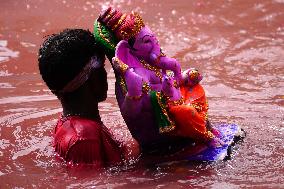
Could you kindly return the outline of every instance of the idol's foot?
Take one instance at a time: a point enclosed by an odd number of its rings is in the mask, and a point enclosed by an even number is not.
[[[218,148],[224,146],[225,144],[222,140],[217,137],[215,137],[209,141],[208,146],[214,148]]]
[[[213,135],[219,138],[221,138],[222,135],[218,129],[214,128],[209,120],[206,121],[206,126],[207,130],[213,133]]]

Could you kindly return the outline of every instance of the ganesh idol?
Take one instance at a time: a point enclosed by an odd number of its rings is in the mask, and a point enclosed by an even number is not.
[[[113,67],[116,79],[115,90],[116,96],[120,110],[129,130],[134,138],[138,141],[141,147],[143,152],[155,151],[172,148],[176,145],[185,146],[191,143],[202,143],[208,145],[214,145],[218,144],[218,132],[210,127],[207,114],[208,110],[208,104],[203,87],[198,82],[203,78],[196,69],[192,68],[186,70],[182,73],[180,64],[176,59],[166,56],[161,50],[157,37],[143,21],[140,15],[134,12],[128,14],[124,14],[119,11],[109,7],[107,10],[103,11],[94,24],[94,34],[99,44],[105,51]]]

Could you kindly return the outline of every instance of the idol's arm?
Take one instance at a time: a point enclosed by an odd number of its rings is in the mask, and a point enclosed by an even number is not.
[[[125,81],[126,89],[127,87],[127,92],[122,103],[121,108],[122,113],[128,116],[135,116],[141,112],[142,104],[142,96],[143,78],[134,72],[133,69],[128,67],[129,66],[122,62],[117,58],[115,56],[112,60],[113,66],[116,71],[123,77],[121,78]]]

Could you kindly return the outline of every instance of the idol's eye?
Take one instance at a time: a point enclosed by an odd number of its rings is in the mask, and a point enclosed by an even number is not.
[[[147,36],[143,38],[143,43],[147,43],[151,42],[151,39]]]
[[[146,35],[142,38],[142,42],[145,43],[150,43],[151,41],[151,36],[147,35]]]
[[[144,39],[144,43],[150,43],[152,41],[149,39],[145,40]]]

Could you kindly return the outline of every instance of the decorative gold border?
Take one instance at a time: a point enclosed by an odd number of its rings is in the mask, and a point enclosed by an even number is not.
[[[99,36],[105,41],[113,48],[115,48],[114,44],[107,38],[103,35],[101,28],[101,24],[98,20],[97,22],[98,26],[97,29],[98,27]]]
[[[125,14],[123,14],[117,23],[117,24],[112,27],[113,32],[118,26],[122,24],[122,23],[125,19],[127,15]]]
[[[120,33],[121,34],[123,39],[128,39],[135,36],[136,35],[141,31],[142,27],[146,26],[145,25],[142,18],[138,13],[134,12],[131,13],[135,16],[134,17],[135,21],[134,26],[131,31],[132,32],[128,33],[125,31],[121,30]]]
[[[170,124],[171,125],[161,128],[159,128],[159,132],[162,133],[168,132],[174,130],[176,126],[175,126],[174,122],[170,119],[168,113],[166,109],[167,107],[163,104],[161,100],[162,100],[163,94],[161,92],[157,92],[156,95],[157,97],[157,101],[162,111],[162,112],[167,119],[169,120]]]

